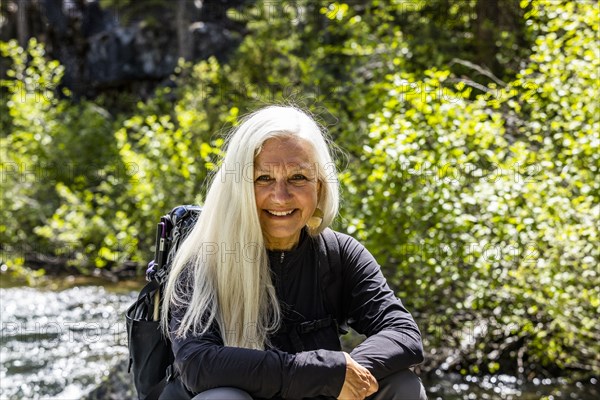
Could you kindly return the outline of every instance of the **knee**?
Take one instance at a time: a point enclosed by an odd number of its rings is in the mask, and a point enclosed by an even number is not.
[[[200,393],[195,396],[192,400],[253,400],[253,398],[246,392],[240,389],[229,387],[221,387],[208,390]]]
[[[409,369],[405,369],[391,375],[379,381],[379,389],[372,400],[427,400],[426,392],[425,389],[417,375]]]

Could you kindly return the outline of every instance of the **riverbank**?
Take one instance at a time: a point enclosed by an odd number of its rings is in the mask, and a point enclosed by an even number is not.
[[[57,282],[51,287],[0,287],[2,310],[0,317],[0,359],[0,398],[8,400],[28,398],[33,399],[79,399],[102,384],[105,378],[112,375],[111,368],[127,356],[127,341],[124,312],[135,296],[135,292],[121,287],[106,288],[97,285],[64,287],[67,282]],[[54,290],[58,286],[64,286],[58,290]]]
[[[447,373],[437,370],[429,374],[423,374],[421,378],[428,392],[429,400],[537,400],[541,399],[554,400],[595,400],[600,398],[597,379],[585,382],[571,383],[562,378],[541,380],[536,379],[531,382],[520,382],[516,377],[505,375],[482,376],[478,377]],[[135,389],[131,379],[131,374],[127,373],[127,360],[124,358],[117,363],[101,384],[86,396],[84,400],[119,400],[129,398],[135,398]]]
[[[84,398],[84,400],[114,400],[133,399],[137,397],[131,374],[127,371],[128,367],[128,360],[125,356],[117,362],[111,369],[108,376],[104,377],[103,381]]]
[[[144,283],[143,279],[115,283],[98,280],[94,278],[64,277],[58,279],[48,279],[43,286],[33,288],[13,285],[3,279],[0,294],[2,301],[1,329],[2,363],[0,370],[0,399],[40,398],[69,399],[120,399],[135,398],[131,374],[127,373],[127,340],[125,331],[124,312]],[[486,376],[465,376],[440,369],[440,365],[427,362],[418,370],[430,395],[430,399],[456,400],[471,399],[566,399],[589,400],[600,398],[597,378],[582,379],[575,383],[563,378],[520,380],[516,377],[500,373]],[[350,347],[356,344],[355,338],[346,341]]]

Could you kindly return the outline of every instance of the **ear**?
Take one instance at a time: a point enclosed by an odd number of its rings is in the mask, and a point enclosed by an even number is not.
[[[320,179],[319,181],[318,179],[317,184],[317,205],[319,205],[321,201],[322,195],[323,185]]]

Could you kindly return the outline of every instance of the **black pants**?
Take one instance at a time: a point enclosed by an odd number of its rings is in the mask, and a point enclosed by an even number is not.
[[[379,388],[378,392],[368,397],[367,400],[427,400],[426,392],[419,378],[411,370],[402,370],[379,381]],[[193,397],[193,400],[254,400],[249,394],[239,389],[230,387],[221,387],[202,392]],[[177,400],[190,399],[191,397],[178,379],[167,386],[164,392],[160,395],[160,400]]]

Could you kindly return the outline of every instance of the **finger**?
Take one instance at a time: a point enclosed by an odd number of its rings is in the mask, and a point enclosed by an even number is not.
[[[372,379],[369,383],[370,383],[368,389],[368,394],[365,396],[369,396],[372,394],[376,393],[379,389],[378,381],[373,377],[371,375]]]
[[[365,396],[364,395],[363,396],[364,392],[362,392],[357,388],[356,390],[352,390],[352,394],[350,395],[353,396],[347,399],[351,399],[353,400],[357,399],[361,399],[360,400],[364,399]]]
[[[361,380],[369,385],[375,382],[376,382],[376,380],[372,374],[367,370],[366,369],[364,374],[361,374]]]
[[[377,382],[374,383],[376,384],[371,384],[371,385],[367,387],[365,395],[365,397],[369,396],[377,392],[379,388]]]
[[[372,391],[372,387],[371,383],[367,382],[362,382],[358,388],[357,392],[358,392],[360,398],[363,399],[370,395]]]
[[[373,394],[377,393],[377,389],[374,389],[370,388],[365,394],[365,398],[372,395]]]
[[[369,371],[368,374],[368,378],[369,382],[373,384],[377,384],[377,380]]]

